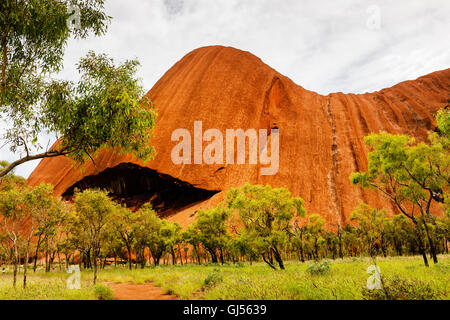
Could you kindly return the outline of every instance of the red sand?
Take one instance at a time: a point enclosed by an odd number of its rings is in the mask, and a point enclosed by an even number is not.
[[[106,283],[113,291],[114,295],[114,300],[179,300],[176,296],[164,294],[162,289],[150,283],[143,284],[139,284],[121,283],[120,284],[114,283]]]

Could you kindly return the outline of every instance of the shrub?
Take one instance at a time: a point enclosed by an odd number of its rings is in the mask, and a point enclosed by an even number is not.
[[[175,295],[175,291],[173,289],[169,288],[163,290],[165,294],[170,295]]]
[[[365,286],[362,293],[363,299],[370,300],[429,300],[442,299],[444,294],[438,289],[433,287],[430,283],[418,280],[410,280],[396,275],[393,277],[387,277],[383,278],[384,285],[384,289],[369,290]]]
[[[223,276],[219,269],[215,268],[213,271],[208,274],[204,281],[204,286],[206,287],[210,287],[214,286],[223,281]]]
[[[314,275],[320,275],[329,273],[332,262],[330,260],[326,259],[325,259],[320,262],[316,262],[308,264],[308,266],[306,270],[309,274]]]
[[[106,285],[101,284],[97,284],[94,288],[96,298],[98,299],[96,300],[111,300],[115,297],[114,296],[112,289]]]

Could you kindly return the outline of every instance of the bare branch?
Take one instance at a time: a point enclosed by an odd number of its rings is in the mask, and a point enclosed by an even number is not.
[[[25,163],[25,162],[39,159],[55,157],[69,154],[71,152],[66,150],[62,149],[64,150],[57,150],[49,151],[42,153],[34,155],[29,155],[11,163],[10,165],[0,172],[0,179],[10,172],[16,167],[21,164]]]

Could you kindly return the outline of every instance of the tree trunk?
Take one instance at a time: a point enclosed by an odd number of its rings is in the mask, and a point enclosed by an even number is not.
[[[24,263],[24,271],[23,284],[23,288],[26,289],[27,279],[28,259],[29,260],[30,243],[30,239],[28,239],[27,244],[26,253],[26,257]]]
[[[45,251],[45,272],[48,272],[48,246],[47,244]]]
[[[223,266],[224,263],[224,259],[223,250],[224,249],[220,248],[220,257],[221,263]]]
[[[58,247],[57,252],[58,260],[59,268],[60,272],[62,270],[61,261],[60,252]]]
[[[176,261],[175,250],[173,248],[171,249],[172,261],[173,265],[177,264],[176,263]]]
[[[95,286],[97,279],[97,255],[94,251],[94,259],[93,263],[94,267],[94,277],[93,282]]]
[[[272,247],[272,252],[274,253],[274,257],[277,262],[278,263],[281,270],[284,270],[285,268],[283,263],[282,258],[277,248],[276,247]]]
[[[178,246],[176,251],[177,257],[177,261],[180,260],[180,264],[182,265],[184,264],[183,260],[182,251],[180,247]]]
[[[208,249],[209,252],[211,256],[211,259],[212,263],[218,263],[217,253],[216,253],[214,249]]]
[[[426,267],[429,267],[428,261],[425,250],[423,242],[421,233],[420,226],[417,222],[418,221],[412,221],[415,223],[416,227],[416,234],[419,248],[419,252],[421,253]]]
[[[272,269],[276,270],[276,268],[270,261],[266,259],[265,255],[263,253],[262,258],[263,256],[263,261],[267,263]]]
[[[18,250],[17,245],[15,240],[14,242],[14,262],[13,279],[13,287],[16,288],[17,277],[18,269],[19,258],[18,254]]]
[[[13,287],[16,288],[17,276],[18,268],[16,260],[14,263],[13,278]]]
[[[342,260],[343,258],[342,241],[342,235],[340,230],[340,226],[338,226],[338,232],[339,248],[339,255]]]
[[[194,247],[195,255],[196,255],[198,262],[199,265],[201,265],[201,259],[198,249],[199,251],[199,248],[195,246]]]
[[[140,250],[139,258],[141,267],[141,269],[144,269],[145,267],[146,262],[145,255],[145,248],[144,248]]]
[[[53,268],[54,258],[55,260],[56,251],[53,251],[51,254],[49,264],[49,270],[50,272]]]
[[[319,260],[319,255],[318,250],[317,239],[315,239],[314,246],[316,259]]]
[[[160,262],[161,254],[152,253],[152,255],[155,267],[156,266],[158,266]]]
[[[128,256],[129,270],[132,270],[132,264],[131,251],[131,247],[129,246],[127,246]]]
[[[425,217],[423,217],[423,222],[425,229],[428,241],[430,246],[430,250],[431,256],[433,260],[434,264],[437,264],[438,262],[435,245],[434,246],[434,242],[430,234],[428,226],[426,222]]]
[[[41,235],[43,234],[39,234],[38,241],[37,241],[35,253],[34,260],[33,272],[36,272],[37,266],[37,262],[39,251],[40,244],[41,240]]]

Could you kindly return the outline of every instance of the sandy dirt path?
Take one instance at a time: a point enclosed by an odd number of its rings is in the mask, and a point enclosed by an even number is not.
[[[162,288],[156,286],[150,283],[142,284],[116,283],[108,282],[107,285],[113,290],[114,296],[114,300],[178,300],[178,296],[170,295],[164,293]]]

